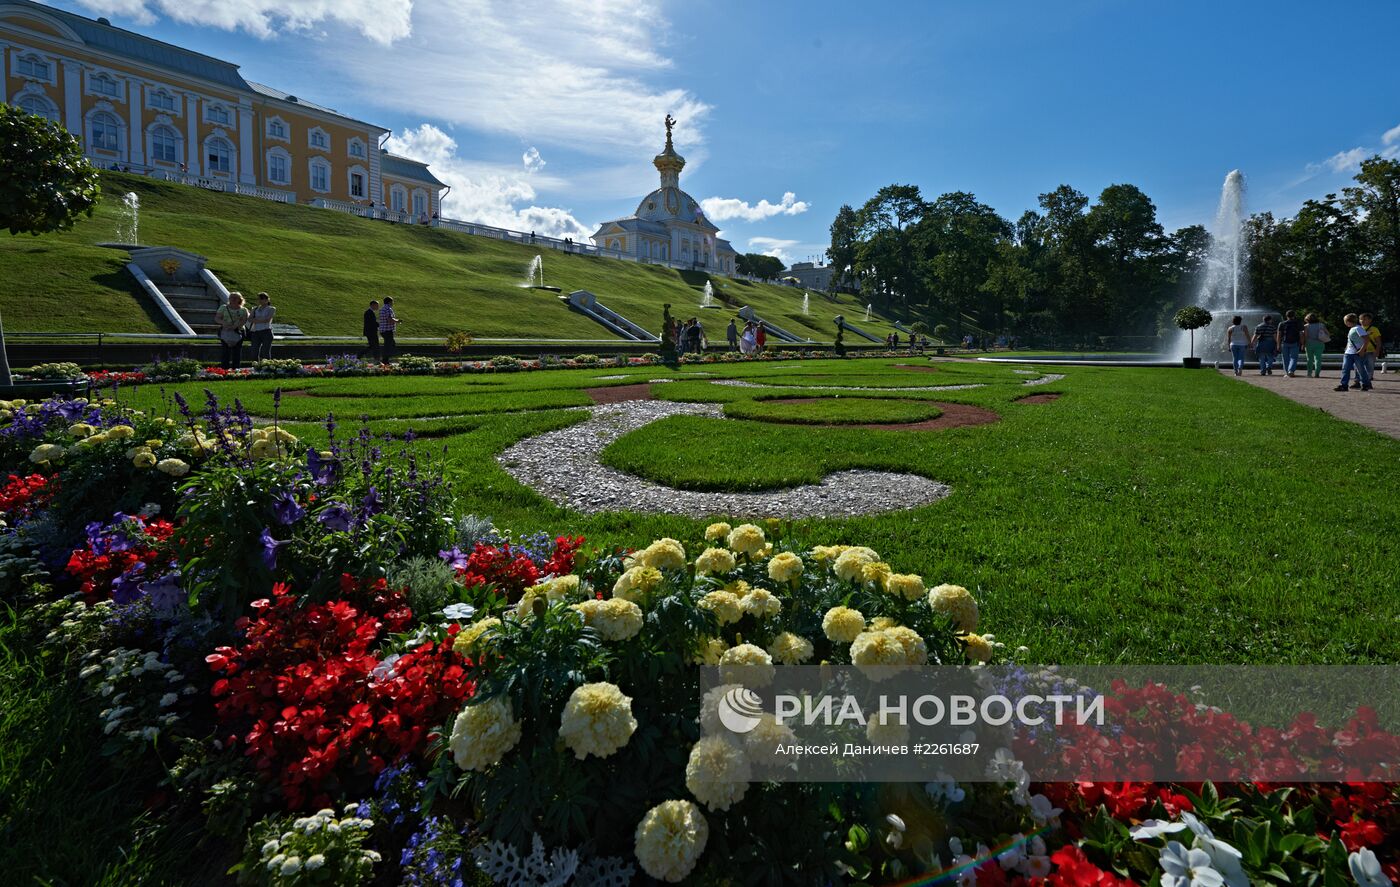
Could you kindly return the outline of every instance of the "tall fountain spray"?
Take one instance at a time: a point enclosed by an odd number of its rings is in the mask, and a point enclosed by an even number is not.
[[[1244,175],[1238,169],[1228,172],[1223,184],[1216,217],[1211,229],[1211,247],[1195,302],[1212,313],[1213,319],[1210,325],[1196,334],[1199,341],[1197,351],[1210,355],[1222,355],[1225,332],[1235,315],[1241,316],[1244,323],[1252,329],[1266,314],[1278,315],[1267,308],[1249,305],[1248,267],[1249,255],[1244,226],[1248,218],[1245,206],[1246,184]],[[1176,356],[1187,356],[1190,350],[1190,334],[1184,331],[1176,339],[1173,350]]]
[[[134,246],[139,244],[139,213],[140,203],[139,196],[133,192],[129,192],[122,198],[118,216],[116,235],[116,241],[120,244]]]
[[[810,294],[804,292],[802,304],[802,313],[805,317],[810,315],[810,308],[809,304],[810,300]]]
[[[873,303],[871,304],[867,304],[865,311],[864,318],[867,322],[871,320],[871,315],[873,308]]]
[[[700,303],[700,308],[711,308],[715,307],[715,301],[712,283],[707,280],[703,288],[702,297]]]
[[[542,255],[536,255],[527,266],[525,282],[519,285],[525,288],[541,287],[544,285],[542,264]]]

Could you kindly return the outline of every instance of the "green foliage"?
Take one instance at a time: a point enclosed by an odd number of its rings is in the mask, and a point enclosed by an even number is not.
[[[404,590],[408,604],[414,613],[427,618],[427,614],[436,613],[449,604],[458,601],[458,587],[454,581],[454,573],[450,566],[440,558],[426,555],[416,555],[393,562],[387,569],[387,580],[390,588]]]
[[[735,270],[739,273],[765,280],[776,280],[785,268],[784,263],[776,257],[764,254],[750,253],[743,253],[736,256]]]
[[[447,336],[445,344],[446,349],[449,353],[456,354],[460,354],[468,346],[472,343],[473,337],[471,333],[466,331],[454,331]]]
[[[239,884],[269,887],[300,887],[304,885],[331,885],[351,887],[368,882],[373,876],[373,867],[381,860],[378,853],[365,847],[373,825],[373,821],[355,816],[356,804],[349,804],[343,816],[336,816],[333,810],[324,809],[310,816],[292,819],[288,817],[267,817],[250,830],[243,860],[230,871],[238,875]]]
[[[434,358],[427,356],[419,356],[408,354],[404,354],[395,359],[398,368],[405,371],[420,372],[432,372],[437,363]]]
[[[780,400],[766,400],[739,401],[725,405],[725,414],[730,417],[771,422],[822,425],[848,425],[920,422],[938,417],[942,411],[933,403],[926,401],[910,401],[885,398],[835,397],[821,397],[813,402],[786,403]]]
[[[1213,319],[1211,313],[1207,310],[1198,306],[1193,305],[1181,308],[1174,316],[1174,322],[1179,329],[1186,330],[1195,330],[1209,325]]]
[[[35,235],[70,229],[79,217],[92,215],[100,194],[100,181],[96,171],[84,155],[81,141],[56,122],[26,112],[16,106],[0,103],[0,225],[15,235],[23,233]]]

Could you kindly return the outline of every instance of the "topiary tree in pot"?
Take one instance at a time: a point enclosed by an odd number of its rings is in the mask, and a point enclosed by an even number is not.
[[[1194,330],[1208,326],[1213,320],[1212,314],[1207,310],[1199,306],[1192,305],[1181,308],[1174,316],[1174,321],[1177,327],[1190,333],[1190,356],[1183,359],[1183,366],[1190,368],[1198,368],[1201,360],[1194,355]]]

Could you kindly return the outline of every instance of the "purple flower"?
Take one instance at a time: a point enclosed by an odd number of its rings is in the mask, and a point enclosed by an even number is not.
[[[140,590],[144,593],[157,613],[167,616],[173,615],[184,599],[184,594],[179,585],[180,573],[172,572],[156,580],[144,583],[140,586]]]
[[[318,517],[319,522],[332,532],[347,532],[351,526],[351,515],[349,510],[345,505],[338,503],[333,503],[321,511]]]
[[[285,526],[293,524],[305,516],[306,510],[296,499],[292,493],[284,493],[273,505],[274,515],[279,523]]]
[[[260,541],[263,546],[263,563],[269,572],[276,570],[278,552],[280,548],[288,544],[286,541],[279,541],[273,538],[269,528],[264,528],[260,536]]]
[[[139,560],[112,581],[112,598],[115,603],[123,606],[134,602],[139,596],[147,564]]]
[[[371,486],[368,490],[366,496],[362,499],[361,506],[367,516],[371,516],[379,513],[382,509],[382,501],[375,487]]]
[[[313,448],[308,450],[307,457],[308,468],[315,484],[323,486],[328,485],[334,481],[337,469],[337,463],[333,460],[325,460],[318,451]]]
[[[465,570],[468,560],[468,554],[463,552],[458,545],[454,545],[450,550],[439,550],[439,557],[448,563],[453,570]]]

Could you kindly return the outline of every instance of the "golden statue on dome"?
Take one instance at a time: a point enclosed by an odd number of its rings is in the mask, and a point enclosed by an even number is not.
[[[668,113],[665,118],[666,138],[666,149],[672,149],[672,130],[677,121]]]

